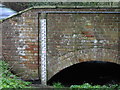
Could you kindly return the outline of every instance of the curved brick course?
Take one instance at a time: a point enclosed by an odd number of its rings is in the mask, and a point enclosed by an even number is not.
[[[106,49],[96,48],[98,49],[86,49],[73,52],[70,52],[62,56],[57,58],[56,60],[48,61],[49,62],[48,65],[48,74],[49,72],[48,76],[48,80],[49,79],[57,73],[62,70],[72,65],[83,62],[92,61],[103,61],[115,63],[120,64],[120,62],[118,56],[118,51],[114,50]]]

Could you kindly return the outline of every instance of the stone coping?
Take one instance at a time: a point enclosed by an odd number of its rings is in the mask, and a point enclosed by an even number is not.
[[[21,11],[15,14],[4,19],[0,20],[0,23],[3,22],[8,19],[21,14],[27,11],[34,9],[119,9],[119,6],[105,6],[107,7],[101,6],[33,6],[35,7],[31,7]]]

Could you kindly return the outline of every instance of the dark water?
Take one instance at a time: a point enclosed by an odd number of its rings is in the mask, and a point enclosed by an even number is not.
[[[51,78],[48,82],[49,85],[53,85],[51,84],[55,82],[60,82],[64,85],[66,86],[75,85],[80,85],[85,83],[89,83],[93,85],[102,85],[115,84],[119,84],[120,82],[120,65],[114,63],[102,62],[92,61],[94,62],[87,62],[76,64],[65,69],[61,71]]]

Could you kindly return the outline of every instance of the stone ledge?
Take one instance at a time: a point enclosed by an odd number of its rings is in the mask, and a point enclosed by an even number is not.
[[[7,18],[0,20],[0,22],[3,22],[8,19],[21,14],[30,10],[35,9],[83,9],[81,8],[85,9],[84,8],[88,9],[92,9],[97,8],[102,9],[106,8],[104,9],[108,8],[113,9],[111,8],[115,9],[119,9],[119,6],[105,6],[107,7],[103,6],[33,6],[35,7],[31,7],[21,11],[14,15],[10,16]]]

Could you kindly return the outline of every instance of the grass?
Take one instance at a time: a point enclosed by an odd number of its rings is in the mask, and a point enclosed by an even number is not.
[[[8,69],[8,64],[4,61],[0,60],[0,89],[5,88],[30,88],[30,86],[27,86],[31,84],[31,82],[27,82],[20,80],[17,79],[19,78],[11,73],[9,67]]]
[[[81,85],[72,85],[68,88],[75,89],[75,88],[79,88],[83,89],[81,88],[86,89],[92,89],[99,90],[97,89],[102,90],[116,90],[114,89],[119,90],[120,90],[120,85],[117,84],[113,85],[108,85],[110,86],[106,85],[102,85],[104,86],[98,85],[96,85],[92,86],[92,85],[88,83],[85,83]],[[65,86],[58,82],[59,83],[53,83],[53,87],[56,88],[67,88]]]
[[[56,88],[64,88],[65,86],[58,82],[59,83],[53,83],[53,87]]]

